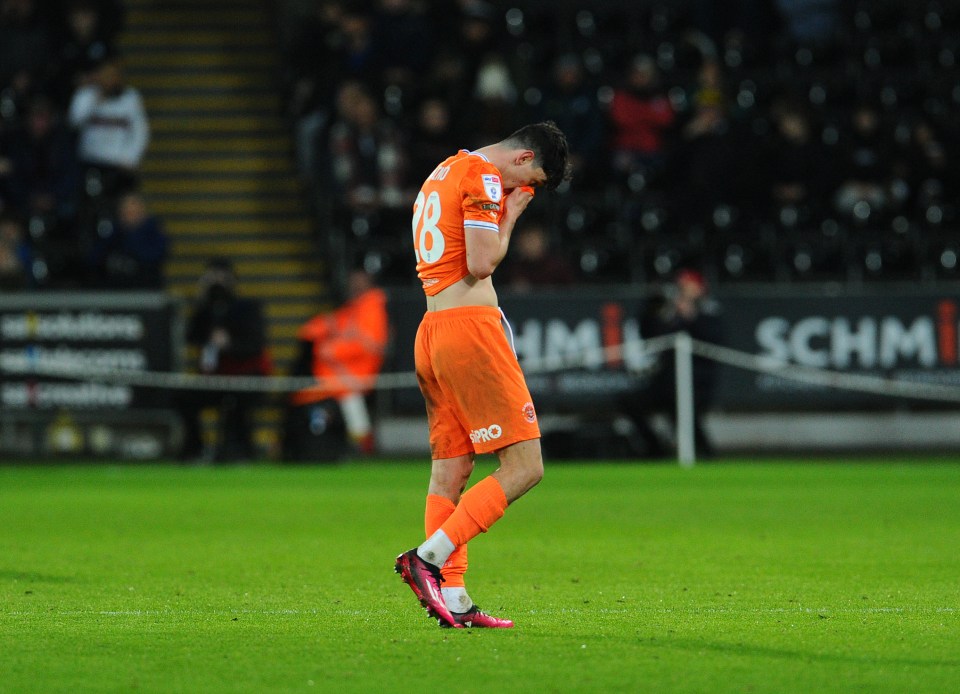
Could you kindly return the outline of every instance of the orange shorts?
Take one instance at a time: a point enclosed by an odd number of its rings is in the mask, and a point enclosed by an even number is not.
[[[494,307],[471,306],[426,313],[418,329],[415,345],[416,374],[426,402],[432,457],[436,459],[449,458],[467,454],[492,452],[521,441],[539,438],[540,432],[531,397],[515,354],[505,334],[500,310]]]

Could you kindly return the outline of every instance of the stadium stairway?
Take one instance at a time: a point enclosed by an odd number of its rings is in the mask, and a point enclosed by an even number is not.
[[[151,126],[151,142],[142,167],[143,187],[152,211],[162,219],[172,239],[172,253],[167,268],[167,287],[172,294],[185,300],[192,298],[206,259],[222,255],[234,261],[242,295],[259,298],[265,306],[271,354],[278,373],[286,373],[296,350],[296,328],[322,308],[326,291],[321,279],[323,267],[293,163],[291,137],[282,117],[278,90],[279,56],[275,26],[263,0],[126,0],[127,26],[121,41],[129,82],[143,94]],[[265,454],[276,448],[280,410],[275,404],[258,410],[256,440]]]

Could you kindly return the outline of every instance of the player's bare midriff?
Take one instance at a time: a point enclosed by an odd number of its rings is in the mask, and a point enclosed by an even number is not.
[[[497,295],[490,277],[481,280],[469,275],[433,296],[426,296],[427,304],[427,311],[439,311],[452,308],[471,306],[490,306],[495,307],[499,306]]]

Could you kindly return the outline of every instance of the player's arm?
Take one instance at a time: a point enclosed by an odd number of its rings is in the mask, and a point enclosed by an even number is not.
[[[466,247],[466,258],[468,271],[475,277],[482,280],[490,276],[506,255],[513,230],[518,219],[533,197],[533,189],[526,187],[515,189],[503,199],[502,203],[505,207],[503,214],[498,223],[469,220],[465,219],[464,228]],[[488,202],[482,204],[492,204]]]

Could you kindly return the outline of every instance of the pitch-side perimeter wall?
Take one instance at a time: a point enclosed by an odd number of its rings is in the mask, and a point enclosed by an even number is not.
[[[718,364],[715,390],[705,424],[720,451],[960,450],[960,420],[956,398],[937,401],[911,395],[936,386],[960,386],[958,362],[958,307],[960,291],[956,286],[920,290],[911,286],[853,289],[820,286],[779,290],[759,286],[716,292],[714,306],[723,325],[723,345],[739,352],[745,362],[781,363],[800,378]],[[659,365],[657,356],[644,355],[650,341],[641,333],[639,317],[648,299],[643,293],[620,287],[500,294],[501,305],[512,324],[518,355],[525,369],[545,428],[576,426],[577,416],[616,416],[616,396],[643,388]],[[380,438],[398,451],[421,454],[426,431],[422,421],[422,405],[415,390],[393,392],[390,411],[397,416],[383,419]],[[394,371],[412,369],[412,343],[424,303],[418,291],[393,294],[396,343]],[[872,377],[899,381],[898,396],[832,387],[801,376],[812,368],[845,377]],[[659,417],[662,430],[671,425]]]
[[[940,291],[904,289],[843,291],[822,288],[772,292],[764,289],[716,292],[714,307],[723,327],[723,345],[747,354],[771,358],[800,367],[815,367],[845,374],[872,375],[912,382],[960,386],[958,343],[960,293],[956,288]],[[657,364],[657,357],[644,356],[639,317],[647,298],[631,291],[576,288],[557,292],[500,293],[500,303],[512,326],[518,356],[528,375],[529,384],[541,410],[572,411],[610,401],[611,395],[643,386]],[[713,405],[720,410],[766,412],[772,410],[887,410],[911,406],[956,408],[948,403],[933,404],[833,388],[719,364]],[[412,344],[423,309],[423,298],[415,292],[397,292],[392,297],[392,314],[396,328],[395,371],[412,370]],[[415,393],[398,394],[399,409],[420,405]]]
[[[176,304],[171,298],[159,293],[24,293],[0,295],[0,457],[50,453],[145,458],[157,457],[170,452],[178,423],[169,408],[173,392],[160,388],[141,388],[108,379],[56,378],[39,374],[60,369],[91,373],[169,372],[180,368],[176,361],[182,341]]]

